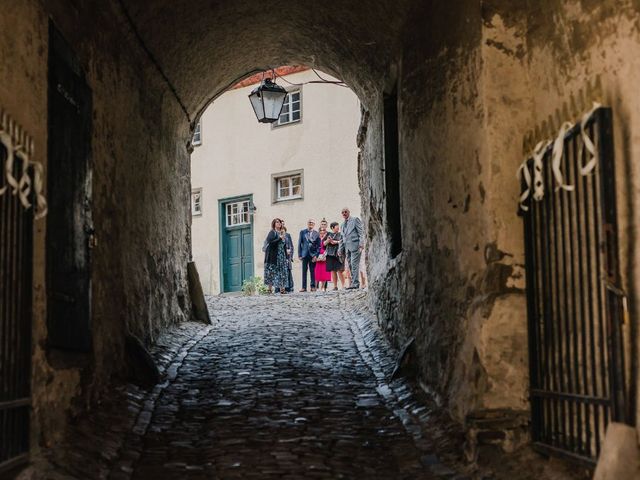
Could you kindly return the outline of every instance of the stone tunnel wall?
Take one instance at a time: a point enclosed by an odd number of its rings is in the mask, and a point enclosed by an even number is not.
[[[640,96],[637,91],[640,80],[640,2],[629,0],[612,0],[569,2],[548,0],[531,4],[525,38],[527,52],[526,61],[531,111],[526,130],[533,129],[565,104],[571,106],[571,97],[578,98],[581,91],[590,98],[612,108],[614,129],[618,232],[622,287],[629,297],[630,322],[625,322],[623,329],[626,337],[627,379],[630,384],[638,380],[639,341],[637,328],[640,310],[640,275],[637,238],[640,221],[640,156],[638,130],[640,123]],[[512,18],[501,12],[501,18],[505,28],[511,30],[519,28]],[[636,412],[640,408],[636,397]]]
[[[72,358],[47,350],[45,270],[45,219],[36,222],[34,278],[33,433],[33,446],[53,444],[63,433],[68,413],[75,398],[77,407],[90,405],[101,397],[110,376],[124,372],[123,341],[125,331],[129,331],[146,341],[152,340],[159,329],[190,316],[186,280],[188,250],[186,238],[189,220],[189,171],[186,144],[188,125],[176,101],[134,40],[120,13],[109,7],[59,1],[46,1],[46,10],[35,0],[16,1],[2,0],[0,4],[0,103],[35,139],[36,160],[47,166],[47,82],[48,22],[50,16],[73,47],[84,69],[93,94],[92,162],[93,166],[93,215],[98,244],[93,251],[92,288],[93,351],[88,358]],[[182,128],[183,138],[175,135]]]
[[[433,3],[407,16],[411,19],[432,19],[426,24],[406,25],[403,52],[397,63],[400,105],[403,252],[396,260],[384,255],[369,256],[374,308],[378,311],[380,323],[399,346],[414,336],[419,379],[461,421],[472,411],[489,408],[528,409],[528,373],[523,228],[517,213],[519,186],[514,174],[523,159],[524,134],[536,127],[574,94],[599,78],[603,84],[602,102],[614,108],[618,186],[619,223],[624,284],[632,299],[631,317],[638,311],[637,294],[638,260],[632,249],[637,236],[638,212],[634,205],[640,183],[635,163],[637,135],[632,134],[640,109],[636,88],[640,71],[639,7],[636,1],[584,1],[507,2],[492,0],[481,2],[464,1],[453,11]],[[385,222],[382,160],[378,154],[383,134],[372,120],[377,114],[374,107],[362,146],[362,157],[372,168],[363,168],[362,178],[373,250],[388,252]],[[630,364],[636,363],[637,348],[629,354]],[[635,333],[627,325],[627,332],[636,343]]]
[[[420,7],[408,17],[432,19],[428,25],[419,23],[407,25],[403,52],[398,65],[398,84],[399,88],[403,253],[392,261],[376,255],[370,262],[374,307],[385,330],[400,344],[415,336],[415,360],[423,387],[428,390],[460,420],[471,410],[503,407],[526,409],[526,347],[522,263],[521,226],[515,213],[516,202],[502,201],[503,197],[517,198],[517,185],[512,180],[514,170],[502,166],[503,158],[491,163],[491,152],[496,149],[489,134],[487,87],[483,41],[484,30],[477,2],[465,1],[454,11],[436,2]],[[383,202],[382,176],[371,167],[367,181],[379,186],[370,199],[369,229],[376,235],[372,248],[387,251]],[[509,180],[498,188],[495,177],[500,174]],[[375,139],[367,151],[375,159]]]

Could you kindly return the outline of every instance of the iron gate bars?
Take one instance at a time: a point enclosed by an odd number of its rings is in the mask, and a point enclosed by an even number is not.
[[[25,210],[18,196],[6,191],[0,198],[0,473],[7,471],[27,461],[29,449],[30,382],[31,374],[32,284],[33,207]],[[5,165],[8,152],[4,143],[0,143],[0,187],[7,184]],[[22,173],[18,162],[13,163],[13,176],[19,179]]]
[[[547,147],[543,159],[544,196],[539,202],[529,196],[525,203],[528,209],[523,215],[525,235],[530,371],[530,394],[532,414],[532,438],[534,447],[546,453],[558,454],[592,466],[598,457],[607,424],[612,421],[629,422],[629,417],[625,379],[624,348],[622,325],[624,296],[620,287],[618,257],[612,117],[610,108],[598,108],[584,127],[597,149],[597,165],[589,175],[583,175],[580,170],[589,154],[583,143],[580,123],[566,131],[560,168],[566,184],[575,186],[573,191],[555,190],[551,146]],[[530,159],[526,165],[533,177],[533,165]]]

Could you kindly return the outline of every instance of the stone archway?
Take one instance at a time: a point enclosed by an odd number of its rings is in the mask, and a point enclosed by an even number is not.
[[[422,383],[461,421],[473,410],[528,407],[525,340],[524,245],[521,224],[515,212],[520,186],[512,178],[523,158],[523,141],[545,130],[550,116],[563,114],[562,107],[598,73],[603,79],[602,97],[621,108],[615,124],[626,144],[615,146],[624,166],[617,171],[629,201],[620,214],[622,228],[634,232],[638,214],[631,194],[638,177],[630,126],[640,110],[634,96],[638,67],[628,60],[640,50],[636,27],[639,10],[634,2],[548,2],[543,5],[509,5],[505,2],[465,0],[452,7],[444,2],[411,0],[396,2],[295,2],[276,11],[256,1],[159,1],[125,0],[76,2],[31,0],[18,5],[5,2],[0,41],[0,57],[12,68],[1,75],[0,96],[4,107],[34,136],[36,160],[46,164],[46,98],[48,19],[52,19],[76,53],[93,92],[94,217],[97,242],[93,273],[93,347],[89,364],[55,367],[47,356],[46,297],[37,294],[34,304],[34,415],[46,431],[63,427],[63,413],[78,395],[88,400],[99,398],[112,375],[124,369],[123,344],[126,330],[152,342],[160,331],[190,315],[186,279],[189,214],[188,141],[195,117],[224,89],[252,71],[282,64],[313,64],[345,80],[362,99],[368,120],[361,131],[361,180],[371,247],[381,252],[372,264],[372,303],[386,332],[400,344],[415,336],[415,358]],[[382,111],[384,93],[392,92],[397,87],[403,253],[390,258],[385,201]],[[630,234],[622,243],[623,261],[630,265],[624,274],[634,311],[638,311],[634,245]],[[37,230],[35,240],[34,291],[44,292],[44,228]]]
[[[474,381],[492,371],[494,391],[499,391],[499,375],[484,364],[496,360],[479,349],[471,332],[485,324],[484,314],[498,297],[503,312],[516,312],[523,326],[524,303],[517,266],[522,255],[518,237],[500,241],[496,249],[509,254],[485,257],[484,252],[497,239],[502,228],[492,221],[505,213],[510,223],[517,222],[508,207],[492,195],[505,189],[489,168],[483,168],[486,150],[493,146],[486,132],[481,39],[484,25],[472,0],[453,10],[435,2],[365,3],[353,1],[316,4],[292,4],[281,10],[268,10],[258,2],[154,2],[153,8],[140,0],[115,0],[104,6],[92,1],[69,11],[63,1],[16,9],[15,16],[29,17],[36,35],[43,35],[42,19],[49,14],[78,55],[94,93],[94,219],[98,242],[93,273],[94,358],[87,396],[99,396],[110,375],[124,368],[123,330],[150,342],[168,325],[191,316],[187,287],[189,205],[188,144],[198,114],[225,88],[255,71],[282,64],[309,64],[342,78],[359,96],[366,110],[360,134],[360,180],[371,248],[379,252],[372,264],[372,303],[384,328],[399,345],[414,336],[419,376],[462,419],[471,410],[488,406]],[[383,109],[384,94],[396,92],[398,106],[400,210],[404,251],[391,259],[385,196]],[[63,375],[44,361],[41,374]],[[46,331],[40,326],[35,344],[46,345]],[[36,62],[27,66],[43,76],[47,66]],[[517,185],[509,182],[509,196],[517,197]],[[44,284],[44,272],[38,272],[35,284]],[[523,369],[524,352],[514,361]],[[494,395],[492,406],[500,406],[500,396]],[[522,374],[514,382],[524,390]],[[44,107],[36,101],[36,112]]]
[[[371,248],[379,252],[372,266],[372,303],[398,345],[413,337],[418,374],[460,421],[471,411],[500,408],[527,410],[526,326],[523,288],[521,230],[519,221],[497,197],[505,187],[482,160],[500,139],[491,137],[486,126],[487,98],[493,88],[483,76],[482,63],[492,59],[482,47],[483,26],[479,20],[466,27],[463,19],[479,18],[475,2],[466,2],[456,11],[430,3],[408,1],[397,4],[344,2],[318,5],[294,4],[278,11],[261,8],[259,2],[219,2],[194,5],[183,2],[157,2],[151,10],[141,1],[118,1],[118,6],[137,42],[169,88],[181,111],[170,119],[177,135],[186,139],[202,110],[230,85],[251,74],[282,64],[302,64],[318,67],[344,80],[358,95],[366,112],[358,140],[360,148],[360,184],[365,200],[363,213],[368,225]],[[384,103],[388,93],[397,105],[399,202],[395,214],[402,217],[403,252],[393,252],[385,160]],[[505,236],[506,225],[517,234]],[[161,26],[171,23],[171,35]],[[506,378],[501,364],[509,365]],[[449,57],[441,52],[456,52]]]

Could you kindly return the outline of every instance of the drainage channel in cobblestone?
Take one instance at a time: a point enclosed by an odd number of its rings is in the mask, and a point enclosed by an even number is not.
[[[433,402],[428,406],[423,399],[418,399],[416,395],[416,386],[402,378],[392,379],[393,370],[396,366],[397,352],[389,344],[375,322],[374,317],[368,309],[362,293],[355,299],[341,297],[341,314],[350,325],[359,354],[374,374],[378,382],[376,390],[380,397],[384,399],[386,405],[402,423],[407,432],[411,434],[417,447],[422,453],[421,462],[429,467],[430,471],[439,477],[450,478],[465,478],[457,475],[452,469],[443,464],[435,453],[437,444],[437,451],[449,451],[452,462],[458,456],[460,445],[459,430],[447,435],[443,427],[456,428],[448,419],[436,419]]]
[[[134,466],[139,459],[142,450],[141,446],[143,437],[145,436],[156,409],[156,405],[161,395],[174,383],[178,376],[186,358],[194,347],[198,345],[211,331],[211,326],[200,327],[195,335],[184,343],[165,368],[162,364],[159,368],[161,374],[165,377],[163,382],[155,386],[150,393],[146,396],[142,407],[138,413],[135,424],[130,432],[126,437],[116,464],[109,476],[110,479],[116,480],[129,477],[134,471]]]

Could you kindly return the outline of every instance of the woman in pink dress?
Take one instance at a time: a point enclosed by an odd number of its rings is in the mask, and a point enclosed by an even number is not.
[[[331,273],[326,270],[326,259],[325,248],[324,242],[327,237],[327,232],[326,227],[320,227],[319,231],[320,241],[320,256],[317,258],[321,259],[324,258],[324,260],[317,260],[315,268],[315,277],[317,285],[318,290],[326,291],[328,284],[331,280]]]

